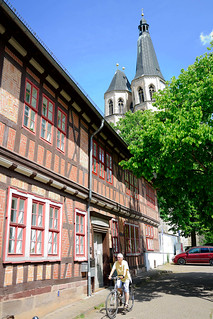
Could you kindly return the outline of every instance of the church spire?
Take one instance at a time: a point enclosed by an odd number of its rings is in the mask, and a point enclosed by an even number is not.
[[[153,45],[149,32],[149,25],[144,17],[144,14],[142,10],[142,18],[138,27],[139,31],[139,36],[137,44],[137,56],[136,73],[135,78],[141,77],[141,76],[145,75],[154,76],[158,76],[162,79],[164,80],[163,76],[161,72]]]
[[[142,35],[143,32],[149,32],[149,26],[146,21],[144,17],[143,9],[142,8],[142,12],[141,16],[142,14],[142,19],[140,21],[140,25],[138,26],[139,32],[139,36]]]

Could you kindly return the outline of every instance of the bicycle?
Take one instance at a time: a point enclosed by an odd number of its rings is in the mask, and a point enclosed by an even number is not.
[[[106,313],[109,318],[111,319],[115,318],[118,311],[118,307],[123,305],[123,310],[127,311],[131,311],[133,307],[134,303],[134,288],[132,284],[133,283],[130,283],[129,290],[129,305],[127,309],[124,309],[125,301],[125,297],[124,290],[121,296],[120,291],[119,293],[118,289],[114,283],[114,287],[113,289],[109,294],[106,299],[105,305],[106,309]],[[116,277],[112,277],[112,279],[115,281],[113,282],[116,283],[116,280],[120,278],[117,275]]]

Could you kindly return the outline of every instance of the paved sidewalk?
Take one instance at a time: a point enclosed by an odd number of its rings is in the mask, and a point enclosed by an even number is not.
[[[74,302],[73,303],[62,308],[60,308],[44,316],[39,318],[40,319],[69,319],[80,318],[80,315],[86,315],[86,313],[90,311],[96,307],[99,307],[102,303],[102,308],[107,296],[110,290],[109,288],[104,288],[99,291],[95,293],[90,297],[87,297],[78,301]],[[166,266],[161,266],[154,270],[151,270],[147,272],[144,272],[133,278],[133,281],[135,285],[140,284],[140,285],[144,282],[146,282],[159,276],[165,273],[170,272],[170,269],[167,269]]]

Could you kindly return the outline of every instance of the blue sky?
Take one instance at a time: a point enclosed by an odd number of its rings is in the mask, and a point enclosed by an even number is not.
[[[125,68],[125,72],[130,82],[135,77],[138,31],[138,27],[141,16],[141,9],[143,8],[145,18],[150,26],[150,33],[162,73],[167,81],[173,76],[178,76],[182,68],[185,69],[195,61],[196,57],[206,52],[210,36],[213,32],[213,0],[181,0],[177,1],[165,0],[140,1],[136,0],[131,1],[123,0],[38,0],[34,1],[20,0],[9,0],[11,4],[49,48],[63,65],[86,92],[102,112],[104,111],[104,93],[108,88],[116,70],[116,63],[119,63],[119,69]]]

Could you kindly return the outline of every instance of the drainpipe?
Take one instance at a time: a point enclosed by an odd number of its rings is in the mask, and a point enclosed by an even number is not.
[[[92,197],[92,163],[93,145],[93,137],[103,128],[104,124],[104,119],[102,119],[101,125],[98,130],[93,133],[90,138],[90,145],[89,164],[89,197],[88,201],[87,220],[87,244],[88,264],[88,296],[91,296],[91,276],[90,257],[90,205]]]

